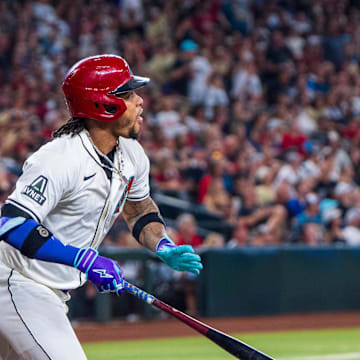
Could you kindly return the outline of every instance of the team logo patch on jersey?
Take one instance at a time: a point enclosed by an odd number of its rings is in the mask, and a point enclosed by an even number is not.
[[[126,187],[117,205],[113,215],[115,216],[116,215],[120,214],[122,207],[123,204],[125,199],[126,199],[127,195],[129,192],[131,188],[132,184],[134,180],[134,176],[130,177],[130,178]]]
[[[46,197],[43,195],[46,188],[48,181],[47,177],[42,176],[40,176],[34,180],[30,185],[25,186],[24,191],[23,189],[22,193],[27,196],[34,201],[41,205],[46,201]]]

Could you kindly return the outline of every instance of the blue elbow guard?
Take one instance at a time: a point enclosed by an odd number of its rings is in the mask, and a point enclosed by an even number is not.
[[[12,218],[6,217],[1,217],[0,220],[0,239],[1,239],[9,232],[26,221],[26,218],[22,217],[16,217]]]
[[[28,257],[50,262],[54,262],[72,266],[75,258],[80,249],[76,247],[64,245],[61,241],[57,239],[43,226],[34,220],[22,218],[6,218],[2,217],[0,224],[0,235],[1,239],[18,249],[24,255]]]

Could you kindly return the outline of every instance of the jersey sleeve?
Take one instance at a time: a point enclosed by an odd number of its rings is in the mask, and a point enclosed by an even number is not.
[[[27,213],[38,222],[42,222],[49,212],[54,209],[64,194],[68,184],[67,176],[65,169],[61,166],[62,160],[40,150],[25,161],[22,174],[17,181],[15,190],[9,197],[6,202],[19,208]]]
[[[148,158],[143,148],[139,146],[137,155],[136,168],[136,174],[128,194],[128,200],[133,201],[141,201],[149,197],[150,193],[149,177],[150,163]]]

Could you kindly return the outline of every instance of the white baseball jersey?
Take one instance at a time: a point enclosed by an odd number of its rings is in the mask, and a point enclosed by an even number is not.
[[[119,169],[121,173],[112,172],[111,182],[105,172],[99,156],[89,137],[88,132],[85,130],[73,137],[69,135],[57,138],[43,146],[26,160],[23,169],[23,173],[17,182],[15,191],[8,198],[7,203],[14,205],[26,212],[49,229],[62,243],[82,248],[90,246],[94,248],[98,247],[121,211],[126,200],[139,201],[146,199],[149,195],[149,161],[142,147],[136,140],[119,137],[119,148],[115,151],[114,162],[114,168]],[[20,251],[3,241],[0,244],[0,260],[9,267],[38,282],[54,289],[73,289],[82,285],[86,276],[76,269],[65,265],[30,259],[22,255]]]

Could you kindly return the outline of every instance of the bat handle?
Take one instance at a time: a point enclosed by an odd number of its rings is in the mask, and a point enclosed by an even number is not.
[[[125,280],[123,280],[124,289],[129,293],[141,300],[146,302],[149,304],[153,304],[153,303],[156,298],[152,295],[139,288],[134,285],[130,283]]]

